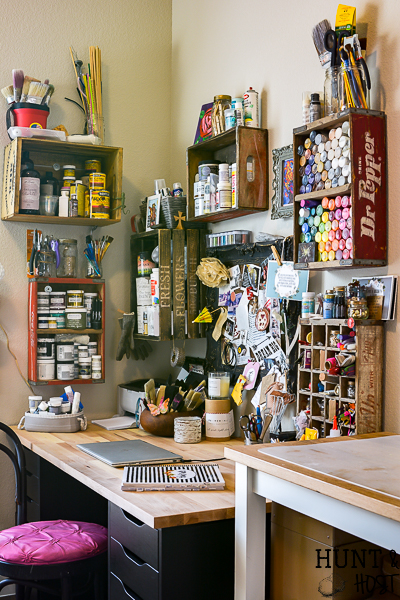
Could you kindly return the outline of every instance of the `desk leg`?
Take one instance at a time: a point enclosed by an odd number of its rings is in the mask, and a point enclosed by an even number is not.
[[[253,492],[253,469],[236,462],[235,469],[235,600],[265,600],[265,556],[266,502],[264,497],[258,495]]]

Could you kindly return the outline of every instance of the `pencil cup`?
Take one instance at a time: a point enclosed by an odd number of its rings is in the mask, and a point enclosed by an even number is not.
[[[87,122],[87,134],[93,134],[101,140],[100,144],[104,144],[105,133],[104,122],[104,117],[94,113],[88,117]]]
[[[102,279],[103,275],[103,271],[102,264],[98,265],[98,271],[97,273],[91,263],[87,260],[87,276],[88,278],[97,279]]]
[[[174,441],[178,443],[197,443],[201,442],[201,429],[202,421],[200,417],[177,417],[174,421]]]

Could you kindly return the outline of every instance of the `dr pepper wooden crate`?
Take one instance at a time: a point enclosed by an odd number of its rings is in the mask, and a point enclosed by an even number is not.
[[[308,125],[294,129],[294,260],[296,269],[331,269],[347,267],[382,266],[387,264],[387,167],[386,144],[386,116],[384,112],[352,108],[332,117],[325,117]],[[299,257],[299,247],[303,224],[299,217],[303,199],[306,209],[316,208],[315,201],[323,202],[322,206],[330,200],[345,196],[351,198],[351,204],[345,214],[348,215],[347,234],[352,240],[346,247],[343,258],[336,250],[334,260],[327,260],[326,254],[323,261],[318,236],[313,230],[304,242],[310,242],[305,250],[303,257]],[[311,166],[311,173],[320,172],[318,165],[322,158],[328,159],[317,149],[322,150],[322,146],[315,147],[315,141],[326,144],[324,134],[329,140],[329,132],[334,129],[340,135],[349,127],[347,145],[343,146],[350,163],[351,172],[344,185],[302,193],[300,188],[305,183],[303,170],[300,174],[300,167],[315,162],[318,168]],[[301,160],[302,148],[308,146],[314,159],[308,153],[308,158]],[[338,244],[342,248],[340,229],[336,237],[339,241],[333,243],[333,252]],[[343,223],[334,224],[335,215],[328,215],[333,227],[342,227]],[[317,138],[310,144],[311,131],[321,135],[322,139]],[[329,173],[325,170],[320,176],[326,178]],[[328,240],[332,241],[333,233]],[[329,143],[326,147],[332,149]],[[332,157],[328,150],[327,155]],[[338,147],[334,141],[333,146]]]

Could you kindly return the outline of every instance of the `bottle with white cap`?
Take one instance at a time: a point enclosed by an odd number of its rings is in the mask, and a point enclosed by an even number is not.
[[[182,184],[179,182],[175,182],[177,183],[173,183],[173,188],[172,195],[175,197],[183,197],[183,191]]]

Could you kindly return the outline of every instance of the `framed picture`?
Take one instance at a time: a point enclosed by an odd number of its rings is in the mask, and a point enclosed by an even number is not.
[[[272,151],[273,159],[273,171],[274,177],[272,185],[274,192],[272,200],[271,219],[288,218],[293,216],[293,204],[294,200],[293,191],[294,167],[293,148],[293,144],[289,145]]]
[[[146,231],[150,231],[154,226],[159,225],[160,219],[160,212],[161,194],[156,194],[152,196],[149,196],[147,200],[146,223]]]
[[[200,113],[194,141],[194,145],[202,142],[212,137],[211,115],[213,104],[213,102],[202,105]]]

